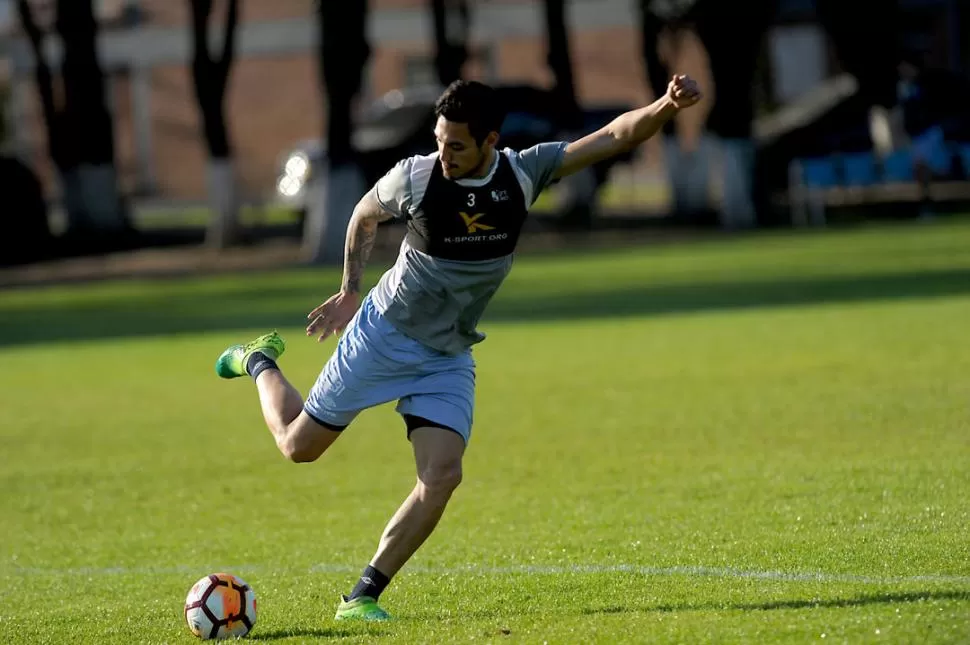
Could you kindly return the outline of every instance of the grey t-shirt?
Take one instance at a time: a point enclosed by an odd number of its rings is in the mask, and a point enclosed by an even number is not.
[[[443,353],[458,354],[486,337],[477,330],[477,325],[488,303],[511,269],[513,255],[487,260],[470,262],[437,258],[415,249],[405,240],[395,263],[382,277],[370,295],[378,311],[405,334]],[[434,169],[439,162],[437,153],[424,156],[415,156],[402,160],[377,182],[373,190],[381,206],[398,218],[413,217],[421,213],[422,202]],[[524,196],[526,206],[530,207],[560,167],[567,142],[550,142],[536,145],[520,152],[506,148],[499,153],[508,159]],[[479,188],[488,185],[496,174],[499,158],[497,154],[489,172],[484,178],[457,180],[458,185]]]

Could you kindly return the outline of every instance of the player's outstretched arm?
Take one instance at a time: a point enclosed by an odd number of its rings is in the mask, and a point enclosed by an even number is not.
[[[360,305],[361,298],[360,294],[365,266],[375,243],[379,223],[391,219],[392,215],[381,206],[373,192],[369,191],[358,203],[349,223],[346,240],[343,277],[340,291],[308,314],[309,324],[307,328],[307,335],[319,334],[320,342],[334,333],[342,331],[353,317]]]
[[[701,99],[701,93],[695,81],[684,75],[676,75],[671,80],[665,95],[647,106],[624,113],[602,128],[567,145],[561,166],[553,177],[563,177],[579,171],[589,166],[632,149],[653,136],[680,110],[696,104]]]

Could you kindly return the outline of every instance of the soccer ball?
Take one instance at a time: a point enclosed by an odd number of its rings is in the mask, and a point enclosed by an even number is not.
[[[256,597],[251,587],[238,577],[227,573],[214,573],[201,578],[191,587],[186,598],[184,610],[189,630],[195,635],[204,640],[212,639],[237,638],[247,635],[256,623]]]

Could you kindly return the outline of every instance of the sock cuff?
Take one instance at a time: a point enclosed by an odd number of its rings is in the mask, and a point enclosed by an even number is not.
[[[368,565],[363,572],[363,576],[370,577],[377,585],[385,585],[391,581],[389,577],[370,565]]]
[[[356,585],[348,597],[350,599],[354,599],[358,597],[365,596],[378,600],[390,581],[389,577],[384,574],[372,566],[368,565],[364,570]]]
[[[255,380],[261,373],[267,369],[278,369],[277,363],[271,358],[260,352],[255,352],[248,360],[246,366],[247,373]]]

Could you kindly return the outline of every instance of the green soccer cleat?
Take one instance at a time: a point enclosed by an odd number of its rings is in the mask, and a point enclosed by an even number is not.
[[[274,330],[273,332],[262,336],[244,345],[234,345],[226,349],[218,358],[215,365],[215,369],[218,376],[228,379],[240,377],[247,375],[246,368],[247,361],[256,352],[260,352],[274,360],[278,359],[286,349],[284,339]]]
[[[338,607],[335,616],[335,620],[354,620],[377,621],[385,621],[391,619],[390,615],[379,606],[376,600],[368,596],[360,596],[352,600],[348,600],[345,596],[341,596],[341,602]]]

